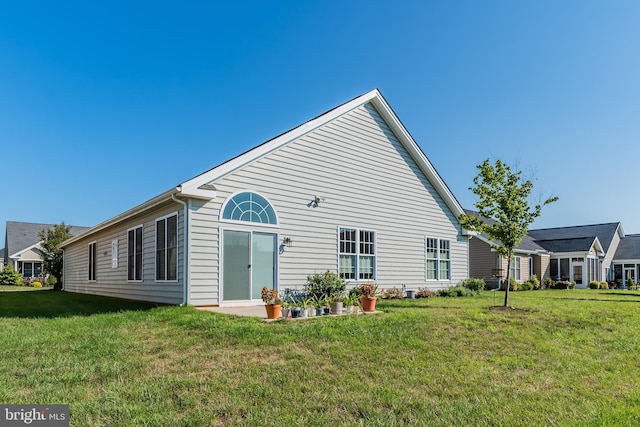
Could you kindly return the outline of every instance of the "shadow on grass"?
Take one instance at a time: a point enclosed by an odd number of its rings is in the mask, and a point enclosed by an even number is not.
[[[124,311],[146,311],[162,305],[153,303],[139,302],[101,296],[46,290],[38,292],[6,292],[0,293],[0,318],[48,318],[78,316],[90,316],[95,314],[112,313]]]

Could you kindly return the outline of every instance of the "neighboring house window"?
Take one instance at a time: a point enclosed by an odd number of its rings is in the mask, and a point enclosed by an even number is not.
[[[96,259],[96,242],[94,242],[89,244],[89,261],[88,272],[89,270],[88,280],[93,281],[97,280],[96,279],[96,268],[97,264]]]
[[[228,200],[223,210],[222,219],[234,221],[251,222],[264,224],[277,225],[277,218],[274,209],[266,199],[258,194],[251,192],[243,192],[235,195]]]
[[[128,231],[128,280],[133,281],[138,281],[142,280],[142,235],[143,227],[139,226]]]
[[[371,280],[375,279],[376,271],[376,253],[375,232],[368,230],[361,230],[353,228],[341,228],[339,230],[339,274],[341,278],[348,280]]]
[[[426,237],[425,242],[425,266],[426,280],[449,280],[451,276],[451,265],[450,244],[449,240]]]
[[[42,275],[42,263],[38,262],[20,262],[18,269],[22,274],[24,278],[41,277]]]
[[[511,266],[510,277],[514,278],[516,280],[521,280],[521,257],[519,256],[515,256]]]
[[[167,217],[156,220],[156,280],[160,281],[169,280],[177,280],[177,214],[173,214]]]
[[[534,274],[534,264],[533,257],[529,257],[529,277],[532,277]]]

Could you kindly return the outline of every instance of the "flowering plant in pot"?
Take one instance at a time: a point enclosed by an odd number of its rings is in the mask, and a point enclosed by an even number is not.
[[[369,283],[361,284],[358,289],[358,293],[359,293],[363,311],[366,312],[374,312],[377,299],[380,293],[376,284]]]
[[[267,287],[263,287],[261,293],[261,297],[265,305],[268,319],[276,319],[280,317],[281,310],[282,306],[282,301],[278,295],[277,289],[268,289]]]

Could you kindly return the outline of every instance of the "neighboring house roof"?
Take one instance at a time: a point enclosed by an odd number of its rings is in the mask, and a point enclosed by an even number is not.
[[[90,235],[154,207],[172,198],[190,198],[210,200],[216,197],[216,188],[209,183],[233,172],[255,161],[289,143],[294,141],[337,118],[365,104],[370,103],[384,120],[430,182],[456,218],[462,214],[463,210],[454,195],[379,91],[374,89],[324,113],[213,168],[184,182],[152,199],[94,227],[86,235]],[[75,242],[81,237],[75,237],[63,243],[63,247]]]
[[[536,242],[531,236],[527,235],[523,237],[521,242],[514,250],[521,253],[544,253],[548,251]],[[495,244],[499,245],[501,243],[498,241],[491,241],[488,236],[483,234],[480,234],[475,237],[477,237],[489,244]],[[467,209],[463,209],[465,213],[470,216],[477,216],[479,212]],[[490,226],[496,222],[492,219],[483,218]]]
[[[40,230],[52,228],[53,224],[32,223],[24,222],[8,221],[6,224],[6,244],[4,258],[6,260],[29,249],[36,249],[40,241],[38,234]],[[89,229],[89,227],[71,226],[71,234],[77,235]]]
[[[573,240],[590,238],[593,243],[593,238],[597,237],[604,251],[607,252],[616,233],[620,234],[620,238],[625,236],[620,222],[611,223],[577,226],[529,230],[529,235],[546,248],[555,252],[565,252],[565,250],[559,250],[549,249],[552,241]],[[571,243],[558,243],[558,247],[579,247],[584,247],[588,243],[579,241]],[[566,252],[574,251],[573,249],[566,250]],[[540,243],[545,241],[545,244]]]
[[[567,239],[537,240],[537,243],[546,249],[551,252],[588,252],[595,245],[597,250],[602,250],[602,248],[597,237],[592,236],[590,237],[586,237]]]
[[[614,260],[640,260],[640,234],[635,234],[633,235],[626,235],[620,242],[614,256]]]

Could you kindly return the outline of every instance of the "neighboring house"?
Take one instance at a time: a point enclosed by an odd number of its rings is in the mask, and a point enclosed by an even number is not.
[[[500,243],[493,241],[483,234],[476,234],[469,240],[469,271],[471,277],[484,279],[489,288],[498,288],[499,280],[507,277],[507,259],[496,252],[491,245]],[[534,274],[541,280],[549,275],[550,254],[547,250],[538,244],[529,236],[525,236],[522,241],[514,250],[514,257],[511,262],[511,270],[509,276],[520,282],[526,281]],[[475,211],[465,209],[466,214],[471,216],[478,215]]]
[[[620,223],[601,224],[529,230],[528,234],[514,251],[510,276],[520,282],[526,281],[532,274],[536,274],[541,281],[548,277],[558,280],[576,281],[576,288],[586,288],[591,280],[603,281],[612,276],[611,266],[619,244],[625,236]],[[476,235],[469,241],[469,268],[471,277],[483,278],[491,287],[495,287],[498,278],[506,277],[506,260],[491,248],[491,242],[485,235]],[[626,267],[635,271],[635,278],[640,274],[635,263],[633,267]],[[477,212],[464,210],[469,215],[473,215]],[[618,267],[621,278],[623,266]],[[623,261],[617,265],[624,265]]]
[[[637,283],[640,277],[640,235],[636,234],[632,235],[626,235],[620,242],[614,256],[610,273],[608,279],[616,281],[621,284],[626,284],[627,279],[630,277]]]
[[[64,243],[64,290],[173,304],[208,305],[234,305],[259,303],[261,287],[302,288],[309,274],[328,270],[337,271],[351,285],[374,281],[382,288],[393,286],[444,288],[468,277],[468,238],[457,220],[462,210],[452,193],[377,89],[333,109],[212,169],[185,182],[134,208],[119,215]]]
[[[576,288],[586,288],[591,280],[603,281],[610,277],[610,270],[618,245],[625,235],[620,222],[601,224],[529,230],[529,235],[539,245],[551,253],[550,268],[549,274],[551,278],[558,280],[567,280],[576,282]]]
[[[37,234],[42,230],[51,228],[55,225],[49,224],[45,224],[22,222],[9,221],[6,223],[5,246],[3,250],[3,265],[10,265],[16,270],[22,273],[24,278],[41,277],[43,274],[43,265],[40,244],[40,239]],[[71,234],[76,235],[81,233],[89,229],[88,227],[71,226]]]

